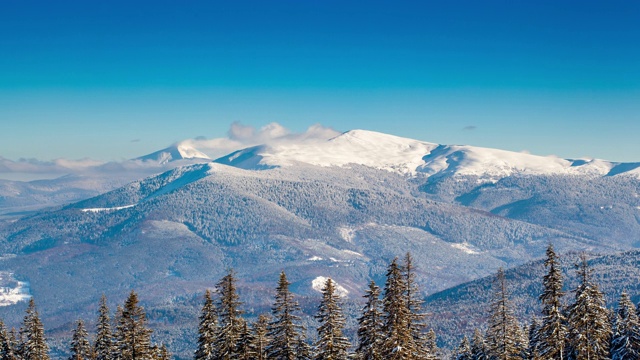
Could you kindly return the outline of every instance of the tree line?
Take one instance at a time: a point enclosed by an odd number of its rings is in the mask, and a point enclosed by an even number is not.
[[[315,340],[307,341],[300,307],[289,287],[290,283],[284,271],[280,274],[271,313],[259,315],[255,321],[245,319],[237,289],[235,272],[231,270],[216,284],[214,291],[206,290],[199,320],[197,345],[194,360],[246,360],[250,359],[317,360],[383,360],[427,360],[444,358],[437,346],[435,333],[427,328],[412,257],[408,252],[401,260],[396,258],[388,265],[384,289],[371,282],[364,295],[365,303],[358,318],[357,340],[352,344],[344,332],[346,322],[335,282],[329,278],[325,282],[315,317],[318,323]],[[627,294],[622,294],[616,311],[606,309],[603,295],[594,281],[586,257],[582,255],[576,271],[580,281],[573,304],[563,306],[563,280],[557,256],[551,244],[546,251],[545,266],[548,270],[542,280],[544,289],[539,298],[543,306],[541,315],[522,327],[517,321],[510,301],[504,271],[500,268],[495,280],[486,330],[476,329],[470,340],[466,335],[450,356],[451,360],[563,360],[602,359],[625,360],[640,359],[640,328],[639,313]],[[172,357],[165,345],[151,343],[151,330],[147,327],[144,309],[138,305],[137,294],[132,291],[123,305],[118,306],[112,321],[105,296],[101,298],[94,340],[91,344],[83,320],[78,320],[69,346],[70,360],[166,360]],[[19,331],[9,330],[0,322],[0,360],[49,360],[49,355],[43,327],[32,298]]]

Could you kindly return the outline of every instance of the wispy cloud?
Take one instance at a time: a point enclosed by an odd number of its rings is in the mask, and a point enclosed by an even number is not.
[[[213,158],[219,157],[240,149],[261,144],[272,145],[289,142],[308,142],[324,140],[337,136],[339,132],[331,128],[317,124],[310,127],[304,132],[293,132],[278,123],[271,123],[259,128],[244,125],[235,121],[230,126],[226,137],[208,138],[202,136],[184,140],[173,145],[187,145],[197,149]],[[0,178],[5,174],[26,174],[25,178],[37,178],[41,175],[51,176],[71,174],[91,174],[95,175],[104,174],[115,174],[129,172],[138,172],[142,174],[163,171],[184,163],[159,164],[151,161],[131,160],[116,162],[102,162],[87,158],[76,160],[62,158],[46,161],[35,159],[20,159],[16,161],[0,157]],[[136,143],[140,139],[135,139],[131,141]]]
[[[473,131],[477,129],[477,126],[473,125],[468,125],[464,127],[463,130],[468,131]]]
[[[259,128],[244,125],[235,121],[231,126],[227,133],[227,137],[209,139],[200,137],[192,139],[183,140],[178,144],[185,144],[193,147],[205,153],[211,157],[216,158],[237,150],[244,148],[263,144],[273,146],[281,143],[294,142],[309,142],[327,140],[340,134],[340,132],[328,127],[317,124],[313,125],[303,132],[298,133],[292,132],[278,123],[271,123]]]

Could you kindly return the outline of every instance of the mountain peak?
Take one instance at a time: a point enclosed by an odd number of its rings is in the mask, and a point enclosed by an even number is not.
[[[638,168],[638,164],[622,164],[596,159],[568,160],[553,156],[540,156],[527,153],[462,145],[443,145],[366,130],[357,129],[345,132],[328,140],[321,140],[298,142],[285,142],[272,145],[262,145],[240,150],[215,160],[219,163],[245,169],[260,170],[304,164],[326,167],[335,166],[339,167],[355,164],[411,176],[419,174],[446,176],[474,176],[492,181],[515,174],[530,175],[592,175],[596,176],[615,175],[622,173],[634,174],[631,170]]]
[[[147,155],[136,158],[136,160],[156,162],[160,164],[165,164],[173,161],[184,160],[211,160],[207,155],[201,152],[192,146],[188,145],[185,143],[177,143],[166,148]]]

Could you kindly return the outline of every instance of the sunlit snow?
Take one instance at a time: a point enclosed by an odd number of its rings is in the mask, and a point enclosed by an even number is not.
[[[259,146],[244,150],[230,157],[217,159],[221,162],[247,169],[264,169],[289,166],[298,163],[303,163],[326,167],[357,164],[407,175],[414,176],[420,173],[430,176],[438,174],[476,176],[482,178],[481,182],[494,182],[504,177],[515,174],[538,175],[559,174],[605,176],[618,164],[598,159],[564,159],[554,156],[540,156],[527,153],[469,146],[451,145],[442,145],[365,130],[352,130],[331,139],[299,143],[285,143],[269,146]],[[341,234],[346,241],[349,234]]]
[[[320,292],[322,291],[328,278],[323,276],[319,276],[312,280],[312,288],[317,291]],[[335,289],[337,295],[341,297],[347,297],[349,291],[340,285],[334,280],[332,278]]]
[[[133,204],[129,205],[117,207],[105,208],[91,208],[83,209],[80,211],[85,212],[96,212],[111,211],[115,211],[130,208],[135,206],[137,204]]]
[[[455,243],[451,244],[452,247],[463,251],[464,252],[468,254],[479,254],[479,252],[473,249],[473,247],[469,244],[465,242],[463,243]]]
[[[31,296],[29,293],[29,283],[15,280],[13,273],[5,271],[0,271],[0,306],[7,306],[15,304],[19,302],[28,300]]]

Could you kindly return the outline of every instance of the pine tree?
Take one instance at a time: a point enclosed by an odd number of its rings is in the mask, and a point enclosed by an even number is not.
[[[268,331],[269,320],[269,316],[265,314],[260,314],[256,322],[252,326],[252,333],[250,346],[252,350],[251,350],[255,355],[255,360],[266,360],[266,350],[267,346],[270,341],[267,335]]]
[[[635,307],[626,293],[622,293],[619,303],[614,329],[614,334],[611,341],[611,356],[612,360],[623,360],[640,359],[640,323]]]
[[[113,348],[113,335],[111,329],[111,321],[109,315],[109,310],[107,303],[106,296],[102,295],[98,312],[96,337],[94,345],[94,351],[96,360],[111,360],[114,349]]]
[[[317,315],[315,317],[318,321],[320,325],[317,330],[318,335],[318,339],[315,345],[315,359],[320,360],[347,360],[347,350],[350,346],[349,340],[344,336],[343,331],[346,321],[339,304],[340,300],[338,294],[336,293],[335,286],[331,278],[328,278],[322,290],[322,298],[319,306]]]
[[[257,354],[254,347],[252,345],[254,342],[253,334],[250,330],[247,322],[243,320],[242,328],[240,334],[237,350],[239,360],[251,360],[257,358]]]
[[[295,351],[297,360],[309,360],[314,359],[314,354],[311,347],[307,342],[303,335],[299,335],[296,341]]]
[[[195,360],[211,360],[215,358],[216,354],[214,344],[217,331],[217,320],[215,308],[210,291],[206,290],[204,297],[205,301],[199,318],[199,323],[197,349],[195,353]]]
[[[23,321],[23,325],[20,331],[20,337],[21,341],[19,347],[19,353],[22,360],[49,360],[49,354],[48,356],[49,349],[44,334],[44,327],[40,320],[33,298],[31,298]]]
[[[471,347],[472,360],[488,360],[489,358],[486,343],[484,337],[479,329],[475,329]]]
[[[412,344],[414,351],[411,358],[418,359],[430,359],[434,357],[435,353],[435,334],[432,334],[433,339],[432,344],[427,344],[428,340],[424,334],[425,322],[425,316],[422,312],[422,306],[423,302],[420,297],[420,293],[419,288],[416,282],[416,270],[413,264],[413,259],[410,253],[406,252],[402,266],[405,286],[404,295],[404,299],[409,316],[407,326],[410,332],[412,339]]]
[[[491,305],[490,315],[486,338],[488,354],[491,359],[504,360],[513,360],[520,359],[520,355],[522,350],[518,345],[520,335],[520,328],[514,315],[508,296],[504,271],[500,268],[496,277],[494,294]]]
[[[456,350],[452,358],[452,360],[473,360],[473,354],[471,349],[471,345],[467,337],[465,336],[464,336],[460,344]]]
[[[6,328],[3,322],[0,319],[0,360],[17,360],[17,356],[15,352],[15,337],[12,339],[10,332]]]
[[[396,258],[390,264],[386,275],[387,279],[385,285],[385,293],[383,301],[383,308],[385,315],[383,328],[384,336],[382,348],[382,354],[384,359],[412,359],[416,352],[416,348],[410,326],[410,314],[405,296],[406,284],[406,279],[399,266]]]
[[[218,313],[218,324],[214,346],[216,350],[218,359],[224,360],[228,360],[236,358],[238,354],[237,349],[244,320],[240,317],[242,313],[239,309],[241,304],[236,289],[236,281],[233,270],[229,270],[216,286],[217,291],[219,295],[216,308]]]
[[[171,360],[172,355],[165,344],[161,344],[160,346],[152,345],[151,348],[152,359],[157,360]]]
[[[357,358],[361,360],[382,360],[382,338],[383,316],[381,308],[380,293],[380,288],[376,285],[374,281],[371,281],[369,287],[364,296],[367,300],[365,305],[362,310],[362,315],[358,320],[359,325],[358,332],[359,345],[356,351]]]
[[[138,298],[136,292],[132,291],[131,292],[123,307],[117,328],[116,337],[117,341],[116,345],[119,358],[123,360],[148,360],[152,358],[150,339],[151,330],[146,327],[146,315],[143,308],[138,305]]]
[[[567,334],[566,319],[563,313],[561,299],[564,294],[562,290],[563,286],[562,274],[557,257],[551,244],[550,244],[546,252],[547,257],[544,264],[549,269],[543,280],[544,291],[539,298],[543,304],[542,317],[542,321],[535,341],[537,354],[541,360],[560,360],[564,359],[565,345],[565,341]]]
[[[78,320],[76,328],[73,333],[70,350],[71,350],[71,355],[69,360],[87,360],[91,359],[91,347],[88,340],[88,335],[82,320]]]
[[[528,344],[529,342],[528,350],[529,358],[532,360],[541,360],[538,350],[538,334],[540,326],[538,319],[534,316],[530,325],[528,329]]]
[[[609,344],[611,333],[611,329],[603,295],[599,290],[597,286],[591,279],[591,271],[588,266],[586,256],[582,253],[580,262],[577,266],[578,270],[578,275],[581,282],[576,291],[576,296],[575,303],[570,306],[568,317],[568,358],[572,360],[578,360],[585,359],[594,360],[607,359],[609,351]]]
[[[289,290],[289,284],[284,270],[280,275],[276,292],[275,301],[272,310],[273,318],[268,328],[268,335],[270,342],[267,347],[267,358],[277,360],[295,360],[297,357],[297,349],[300,336],[299,332],[304,328],[298,324],[300,317],[296,314],[301,310],[293,295]]]

